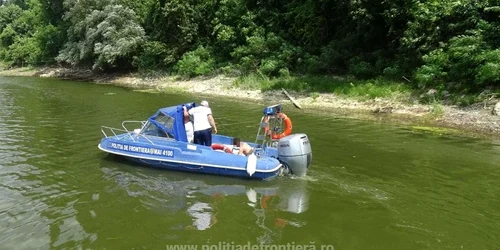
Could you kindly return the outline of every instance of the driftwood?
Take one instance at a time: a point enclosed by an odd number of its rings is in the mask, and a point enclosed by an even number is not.
[[[290,96],[286,90],[282,88],[283,93],[288,97],[295,107],[300,108],[298,109],[302,109],[301,105],[292,97]]]

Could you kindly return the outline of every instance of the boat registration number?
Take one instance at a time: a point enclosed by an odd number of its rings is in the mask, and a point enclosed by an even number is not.
[[[123,151],[131,152],[161,156],[172,157],[174,156],[174,152],[173,150],[165,149],[160,149],[149,147],[145,147],[129,145],[125,144],[115,143],[110,143],[110,147],[114,149],[122,150]]]

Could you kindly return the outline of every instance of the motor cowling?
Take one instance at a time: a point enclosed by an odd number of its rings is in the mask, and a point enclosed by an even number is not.
[[[310,143],[307,135],[302,133],[303,134],[294,134],[281,138],[278,142],[278,159],[287,166],[294,175],[299,176],[305,176],[312,160],[312,152]]]

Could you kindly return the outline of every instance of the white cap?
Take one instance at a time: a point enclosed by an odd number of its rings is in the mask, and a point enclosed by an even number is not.
[[[201,101],[200,105],[204,106],[209,107],[209,103],[205,100],[204,100],[202,101]]]

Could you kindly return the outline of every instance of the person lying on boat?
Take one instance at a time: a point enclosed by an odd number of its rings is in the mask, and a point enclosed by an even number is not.
[[[247,156],[253,153],[254,151],[254,150],[250,145],[246,143],[241,141],[240,138],[235,137],[234,139],[233,137],[233,146],[232,150],[233,154],[243,155]]]

